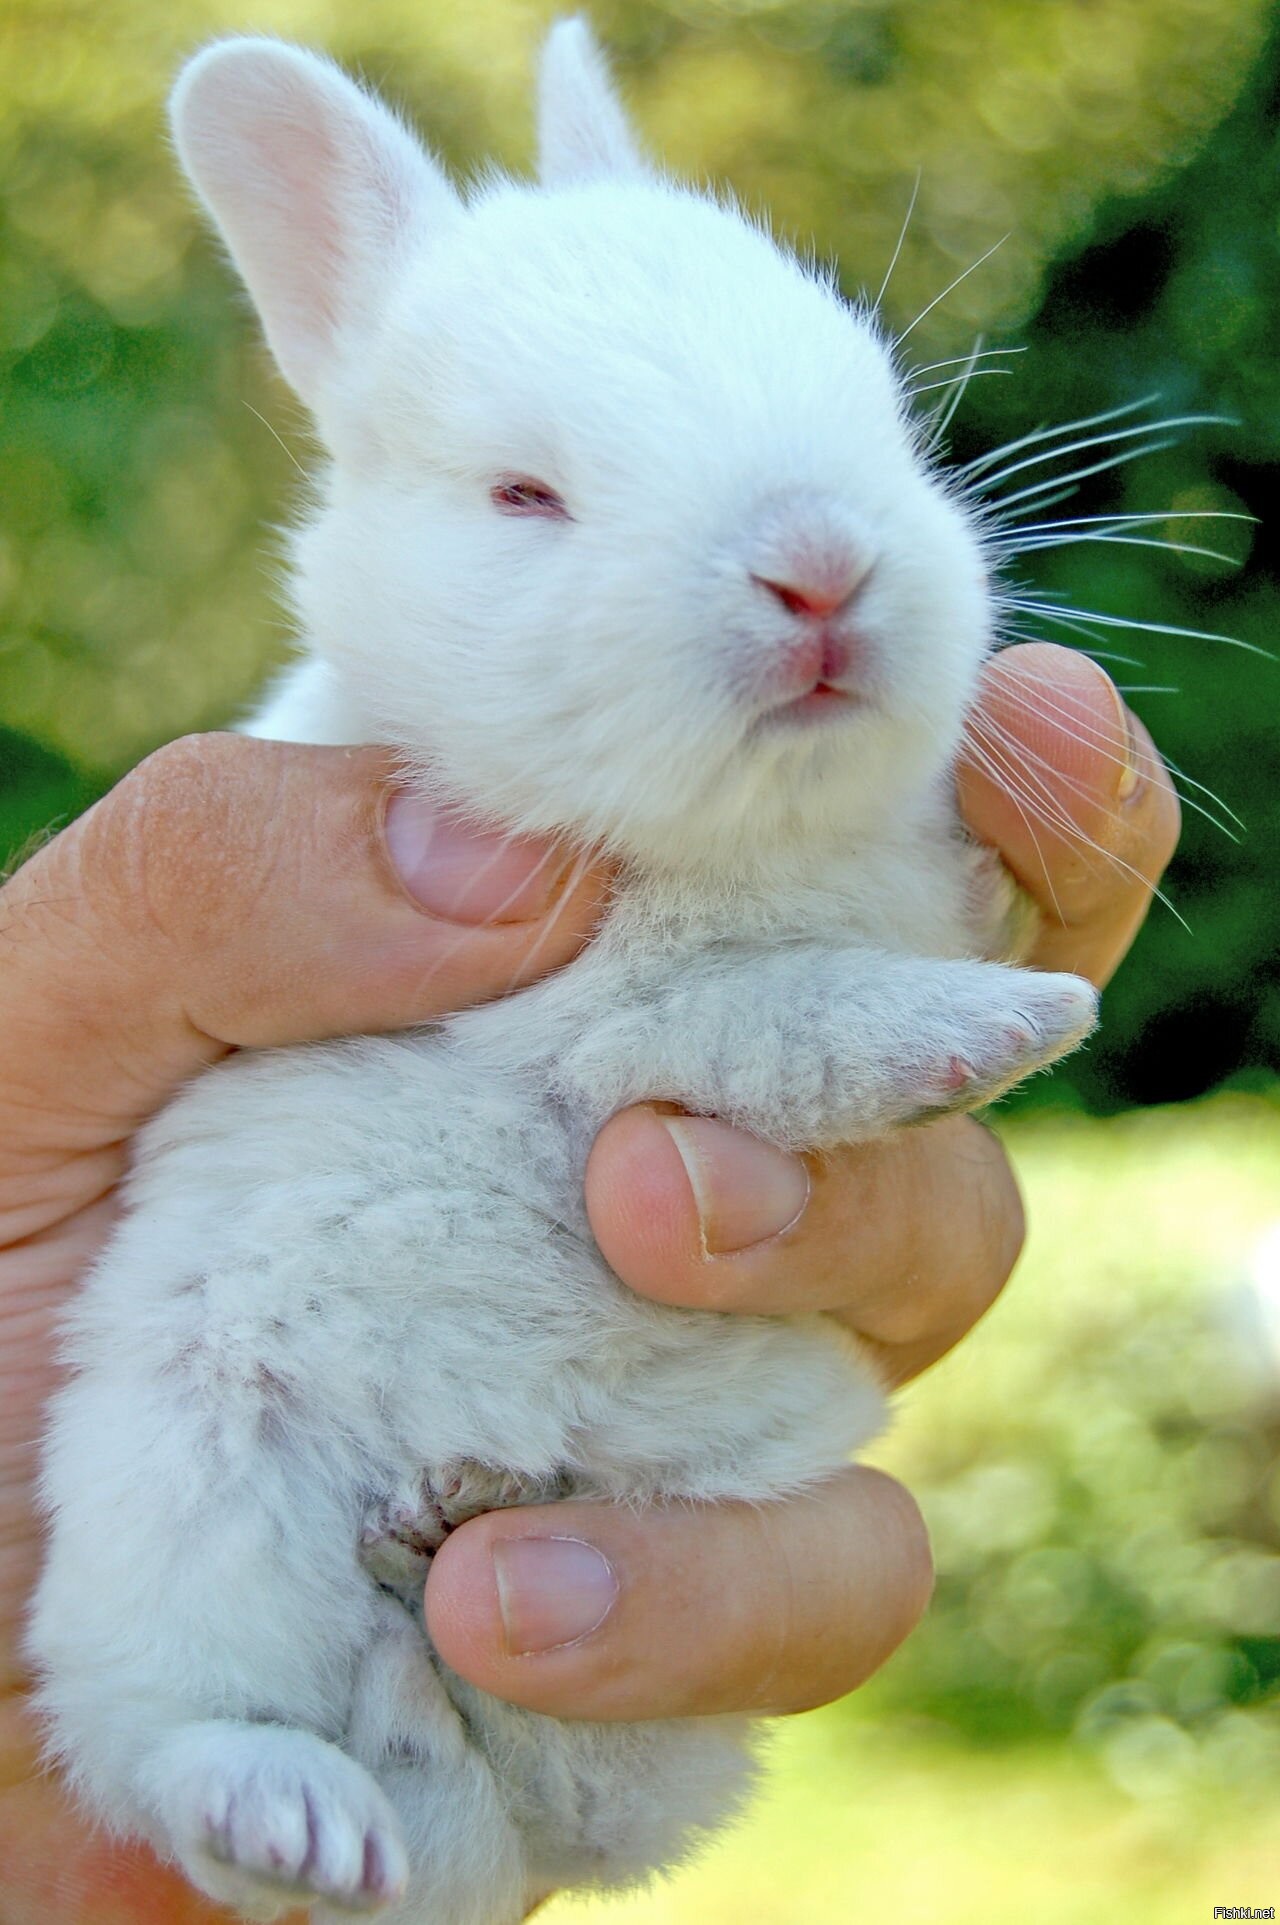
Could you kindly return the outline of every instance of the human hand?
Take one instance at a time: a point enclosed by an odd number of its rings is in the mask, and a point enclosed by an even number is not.
[[[555,860],[532,848],[492,862],[472,845],[436,873],[431,916],[394,879],[382,830],[388,766],[378,751],[303,748],[208,736],[164,750],[31,861],[1,893],[0,1113],[0,1806],[1,1925],[205,1925],[220,1915],[147,1853],[94,1835],[37,1767],[18,1650],[21,1615],[39,1560],[31,1487],[40,1407],[54,1380],[52,1331],[60,1305],[107,1233],[132,1131],[193,1073],[231,1048],[409,1025],[508,989],[568,960],[593,929],[608,887],[600,873],[568,879],[549,914]],[[432,1628],[456,1668],[503,1695],[565,1716],[659,1716],[733,1707],[789,1709],[846,1691],[887,1655],[921,1610],[930,1583],[923,1529],[907,1494],[877,1473],[858,1469],[796,1505],[643,1516],[560,1505],[553,1527],[603,1551],[619,1593],[595,1635],[539,1656],[511,1657],[501,1631],[492,1555],[496,1539],[536,1536],[541,1512],[497,1513],[460,1528],[437,1559],[427,1593]],[[683,1120],[711,1210],[708,1241],[726,1254],[704,1257],[684,1164],[666,1123],[647,1107],[613,1119],[596,1143],[587,1194],[596,1235],[619,1276],[654,1297],[722,1308],[834,1307],[878,1349],[889,1377],[900,1382],[955,1342],[1001,1286],[1021,1239],[1016,1191],[993,1138],[961,1118],[837,1159],[814,1171],[808,1205],[785,1237],[771,1237],[760,1206],[805,1179],[788,1158],[765,1180],[751,1160],[776,1153],[706,1120]],[[1060,651],[1040,651],[1053,705],[1077,705],[1085,746],[1072,751],[1055,720],[1033,723],[999,679],[1037,652],[1020,649],[999,665],[987,707],[1047,757],[1079,826],[1153,876],[1171,849],[1177,812],[1156,764],[1115,825],[1103,822],[1116,779],[1097,743],[1124,740],[1107,688]],[[971,769],[961,788],[973,828],[997,843],[1033,893],[1062,906],[1036,960],[1102,977],[1119,957],[1146,906],[1146,890],[1121,874],[1083,874],[1071,839],[1043,837],[1048,893],[1015,812]],[[545,1631],[550,1597],[508,1558],[506,1601],[515,1624]],[[397,837],[413,823],[398,807]]]
[[[425,1595],[431,1634],[447,1662],[480,1687],[541,1712],[584,1719],[683,1716],[732,1710],[791,1711],[824,1703],[856,1687],[893,1651],[923,1611],[933,1580],[924,1529],[909,1495],[883,1474],[857,1466],[805,1498],[781,1504],[633,1514],[576,1503],[487,1515],[456,1530],[435,1558]],[[806,1164],[712,1119],[673,1117],[643,1105],[611,1119],[595,1142],[586,1177],[591,1226],[610,1265],[631,1287],[663,1302],[733,1312],[830,1311],[860,1336],[891,1386],[904,1384],[955,1345],[997,1297],[1020,1250],[1024,1224],[1016,1184],[997,1138],[970,1117],[954,1117]],[[990,664],[958,782],[962,812],[975,835],[996,848],[1040,913],[1032,966],[1081,973],[1101,987],[1127,952],[1178,838],[1179,804],[1150,738],[1100,668],[1065,648],[1036,643],[1007,650]],[[593,1547],[560,1582],[543,1548],[552,1532]],[[1000,770],[1026,768],[1011,795]]]

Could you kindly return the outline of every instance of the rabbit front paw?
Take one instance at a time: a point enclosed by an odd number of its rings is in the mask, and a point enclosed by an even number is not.
[[[959,987],[942,1014],[921,1026],[917,1050],[895,1064],[899,1112],[893,1121],[907,1123],[980,1108],[1074,1048],[1096,1026],[1098,998],[1093,986],[1075,976],[1019,970],[988,974],[973,986]]]

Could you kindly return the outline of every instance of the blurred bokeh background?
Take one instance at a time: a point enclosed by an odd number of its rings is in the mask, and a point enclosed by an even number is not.
[[[912,329],[910,360],[922,366],[985,346],[1026,348],[970,383],[947,428],[949,458],[964,463],[1036,429],[1154,397],[1146,415],[1215,415],[1138,460],[1084,477],[1057,515],[1161,515],[1131,531],[1158,544],[1053,546],[1023,561],[1047,608],[1080,608],[1155,627],[1077,630],[1046,614],[1038,632],[1100,651],[1184,777],[1188,827],[1167,891],[1108,1002],[1101,1040],[1017,1099],[1006,1125],[1027,1174],[1034,1238],[1018,1287],[967,1347],[908,1394],[883,1458],[914,1482],[938,1539],[940,1593],[922,1633],[855,1703],[792,1723],[758,1821],[666,1890],[609,1908],[617,1921],[834,1925],[889,1909],[908,1920],[1200,1918],[1216,1903],[1280,1904],[1280,1097],[1280,665],[1280,603],[1274,523],[1258,522],[1280,454],[1280,22],[1258,0],[601,0],[591,9],[644,131],[677,167],[727,182],[841,267],[849,293],[880,287],[918,174],[918,198],[885,303],[900,330],[991,246],[1003,244]],[[529,160],[529,64],[552,7],[543,0],[363,0],[4,0],[0,7],[0,859],[81,808],[159,740],[233,719],[286,648],[269,528],[289,511],[307,425],[268,367],[246,308],[179,183],[163,134],[162,101],[175,64],[212,33],[262,29],[326,47],[403,105],[450,161]],[[1010,488],[1107,457],[1102,447],[1020,476]]]

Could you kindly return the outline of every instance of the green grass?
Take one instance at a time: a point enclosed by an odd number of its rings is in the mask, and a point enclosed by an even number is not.
[[[937,1603],[919,1634],[856,1700],[778,1727],[765,1791],[745,1824],[670,1882],[622,1901],[558,1901],[541,1916],[555,1925],[856,1925],[880,1918],[963,1925],[1087,1925],[1212,1920],[1214,1904],[1280,1905],[1280,1693],[1280,1349],[1268,1350],[1248,1281],[1266,1231],[1280,1222],[1280,1107],[1261,1101],[1225,1099],[1105,1122],[1034,1120],[1011,1131],[1033,1230],[1024,1264],[1006,1297],[964,1348],[913,1388],[876,1456],[919,1491],[936,1538],[940,1575]]]
[[[854,1734],[839,1714],[823,1713],[797,1720],[778,1738],[772,1784],[747,1825],[689,1869],[649,1892],[610,1902],[560,1899],[539,1915],[539,1925],[866,1925],[879,1920],[930,1925],[1180,1925],[1212,1920],[1214,1904],[1280,1905],[1280,1858],[1275,1839],[1275,1787],[1185,1806],[1120,1799],[1103,1773],[1062,1746],[986,1755],[869,1726]]]

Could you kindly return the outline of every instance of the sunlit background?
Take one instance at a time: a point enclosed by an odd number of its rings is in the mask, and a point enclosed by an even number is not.
[[[1101,1041],[1018,1099],[1006,1123],[1029,1189],[1034,1238],[1016,1288],[964,1350],[906,1395],[882,1459],[913,1482],[936,1535],[940,1591],[925,1628],[858,1700],[792,1723],[777,1737],[770,1789],[750,1825],[664,1888],[599,1910],[622,1925],[849,1925],[864,1918],[1098,1925],[1211,1917],[1213,1904],[1280,1903],[1280,665],[1228,640],[1280,649],[1275,532],[1256,524],[1280,454],[1280,33],[1261,0],[684,0],[603,0],[592,10],[643,129],[673,163],[771,209],[778,228],[838,260],[849,292],[880,287],[918,175],[918,197],[884,307],[901,330],[989,248],[1000,246],[913,327],[907,360],[920,367],[984,346],[1028,351],[981,364],[947,426],[950,458],[963,463],[1039,427],[1154,397],[1146,415],[1216,415],[1133,462],[1084,477],[1056,515],[1167,515],[1129,530],[1145,543],[1051,547],[1023,564],[1044,595],[1038,632],[1101,652],[1182,773],[1188,828],[1167,894],[1109,999]],[[244,304],[181,188],[163,136],[162,99],[177,61],[213,32],[264,29],[328,48],[405,106],[450,161],[528,164],[530,57],[553,8],[517,0],[328,0],[5,0],[0,33],[0,858],[82,807],[159,740],[233,719],[285,648],[268,529],[287,512],[308,441],[300,413],[270,373]],[[1003,491],[1109,458],[1117,443],[1023,473]],[[1077,627],[1071,608],[1147,625]]]

